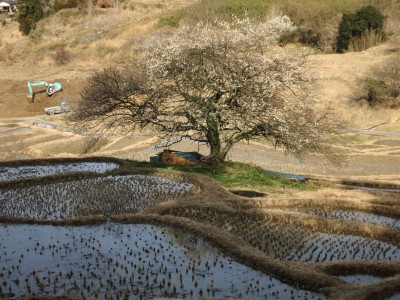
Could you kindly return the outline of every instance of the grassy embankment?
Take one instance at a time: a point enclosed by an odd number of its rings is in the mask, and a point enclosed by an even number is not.
[[[300,181],[294,180],[277,175],[269,173],[259,167],[247,164],[236,162],[226,162],[221,166],[215,170],[197,165],[184,166],[168,164],[161,164],[142,162],[134,162],[130,161],[127,170],[131,168],[145,169],[167,169],[185,172],[196,173],[202,174],[210,177],[218,183],[226,188],[233,190],[251,190],[263,193],[280,193],[288,189],[296,189],[305,190],[313,188],[308,184]]]
[[[102,157],[92,157],[79,159],[75,158],[67,159],[68,158],[56,159],[21,161],[12,161],[1,163],[0,166],[9,167],[17,167],[21,165],[50,165],[69,162],[84,161],[94,162],[101,161],[117,162],[122,165],[119,169],[112,172],[115,175],[143,173],[153,173],[159,170],[167,172],[170,170],[191,173],[198,173],[210,177],[218,183],[226,188],[234,190],[244,189],[257,191],[264,193],[280,193],[287,189],[305,190],[313,188],[310,184],[269,173],[257,166],[236,162],[226,162],[221,166],[215,170],[195,164],[187,166],[159,163],[144,162],[127,160],[122,161],[118,159]],[[75,175],[71,176],[61,176],[72,180],[76,179]],[[3,183],[2,186],[8,186],[8,183]],[[39,178],[38,181],[44,181]]]

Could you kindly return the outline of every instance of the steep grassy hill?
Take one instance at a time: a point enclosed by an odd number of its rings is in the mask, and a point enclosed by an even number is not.
[[[0,28],[0,62],[10,65],[21,64],[28,66],[49,66],[72,65],[80,67],[95,66],[100,62],[104,65],[125,61],[132,56],[132,45],[137,44],[140,39],[150,31],[155,29],[158,19],[167,14],[172,13],[181,8],[188,5],[191,1],[172,1],[164,0],[160,1],[148,0],[149,1],[126,3],[122,7],[103,9],[94,7],[91,11],[75,8],[62,9],[38,22],[36,29],[32,30],[29,36],[22,36],[18,29],[18,23],[14,22]]]
[[[397,9],[400,5],[399,1],[385,0],[354,0],[328,1],[306,0],[295,1],[289,0],[280,1],[274,0],[202,0],[198,1],[188,0],[126,0],[115,7],[102,9],[97,7],[89,8],[82,5],[78,8],[62,9],[54,13],[49,13],[27,37],[21,36],[16,22],[0,27],[0,62],[8,64],[22,63],[27,66],[35,65],[46,66],[62,65],[95,66],[100,62],[104,65],[124,62],[134,55],[134,46],[140,43],[140,39],[155,30],[170,30],[169,28],[204,19],[224,18],[229,19],[234,15],[242,16],[246,14],[251,17],[260,19],[283,14],[287,14],[300,27],[300,31],[295,39],[311,45],[325,52],[333,52],[335,45],[338,25],[344,12],[350,13],[365,5],[372,4],[381,10],[388,17],[386,30],[389,34],[394,32],[398,27],[399,14]]]

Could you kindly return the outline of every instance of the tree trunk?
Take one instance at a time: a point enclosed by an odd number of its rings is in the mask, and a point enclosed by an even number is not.
[[[222,143],[220,139],[220,133],[218,123],[215,119],[209,116],[207,120],[207,124],[208,130],[206,134],[206,137],[210,147],[210,155],[216,158],[221,162],[223,162],[225,158],[226,154],[224,156],[223,154],[221,150],[222,150]]]

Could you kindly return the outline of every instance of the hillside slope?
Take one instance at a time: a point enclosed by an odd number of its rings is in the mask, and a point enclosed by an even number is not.
[[[372,74],[372,70],[400,52],[400,48],[391,43],[387,43],[374,47],[362,52],[341,54],[322,54],[310,56],[310,71],[318,76],[318,91],[321,95],[321,103],[331,107],[348,122],[348,126],[352,128],[370,128],[386,122],[380,129],[385,128],[400,129],[399,120],[400,114],[398,109],[373,108],[356,99],[366,95],[361,86],[361,80]],[[92,66],[80,66],[72,63],[65,66],[25,66],[20,64],[10,65],[0,62],[1,69],[0,76],[0,117],[18,117],[31,116],[43,114],[44,107],[54,105],[62,101],[72,102],[78,99],[81,90],[85,84],[85,79],[94,71],[108,66],[104,64]],[[43,93],[37,95],[33,104],[27,102],[27,81],[44,80],[51,82],[60,81],[63,86],[63,91],[50,97]],[[39,86],[35,91],[41,91]]]
[[[71,103],[80,98],[80,90],[86,85],[85,79],[93,72],[113,64],[124,64],[132,53],[132,43],[139,43],[143,36],[154,30],[157,20],[168,13],[168,9],[175,10],[190,4],[192,1],[160,1],[168,8],[165,12],[157,6],[155,1],[149,0],[147,5],[138,6],[134,11],[121,10],[120,15],[114,10],[102,11],[93,17],[92,22],[99,18],[104,22],[106,15],[113,21],[103,38],[91,45],[69,46],[66,42],[76,39],[79,26],[83,26],[81,34],[87,37],[93,30],[85,25],[85,17],[77,17],[76,31],[69,31],[64,34],[65,41],[72,58],[68,64],[62,65],[57,64],[53,56],[59,44],[57,39],[35,42],[19,34],[17,24],[13,23],[0,28],[0,49],[8,49],[14,47],[6,59],[0,59],[0,160],[28,158],[93,155],[108,155],[117,157],[144,160],[159,151],[153,147],[155,139],[149,133],[138,133],[131,137],[114,137],[109,139],[100,147],[89,150],[90,138],[74,134],[70,124],[66,124],[63,116],[45,117],[43,109],[63,101]],[[321,96],[320,105],[332,108],[345,123],[348,128],[359,129],[373,129],[400,133],[400,109],[394,109],[370,107],[365,101],[359,101],[366,94],[361,88],[361,81],[371,74],[375,68],[383,65],[385,61],[400,54],[400,42],[395,34],[385,43],[362,52],[341,54],[315,54],[310,56],[309,62],[310,71],[318,77],[317,87]],[[361,175],[365,173],[372,174],[398,174],[397,160],[400,153],[400,139],[394,135],[390,137],[356,136],[346,137],[348,157],[354,163],[342,168],[333,167],[318,159],[309,161],[309,164],[296,161],[264,144],[237,145],[229,158],[235,160],[254,163],[280,171],[300,173]],[[50,97],[43,93],[36,94],[35,103],[27,103],[27,82],[32,80],[60,81],[63,86],[63,91]],[[197,145],[189,144],[177,145],[180,150],[197,150]],[[289,51],[300,46],[296,44],[290,44],[286,46]],[[32,51],[25,52],[18,47],[26,47]],[[173,29],[164,28],[160,30],[170,33]],[[111,33],[120,32],[112,38]],[[206,154],[208,149],[199,149]],[[104,47],[104,52],[97,52]],[[119,60],[125,56],[126,60]]]
[[[52,16],[40,21],[37,27],[29,37],[21,36],[16,22],[0,27],[0,117],[19,117],[41,115],[45,107],[55,105],[62,101],[73,102],[80,97],[80,92],[85,84],[85,79],[94,71],[114,64],[124,64],[135,55],[135,49],[144,37],[155,30],[170,32],[171,28],[156,29],[159,19],[197,2],[188,0],[146,0],[144,1],[124,1],[124,8],[96,9],[89,13],[76,9],[63,9]],[[362,52],[341,54],[322,54],[310,56],[310,71],[320,78],[318,86],[322,104],[333,108],[342,119],[352,128],[370,128],[382,124],[378,129],[396,130],[399,117],[398,110],[372,108],[357,99],[365,95],[360,86],[362,80],[369,76],[374,68],[381,65],[391,57],[399,55],[400,43],[397,39],[399,33],[392,30],[396,22],[391,19],[390,24],[393,35],[388,42]],[[57,81],[62,83],[63,91],[50,98],[44,93],[37,93],[34,105],[26,102],[27,88],[27,81],[44,80],[51,83]],[[60,59],[60,52],[64,50],[68,59],[63,65]],[[298,45],[290,45],[287,47],[298,47]]]
[[[330,54],[314,55],[310,57],[312,69],[319,77],[318,86],[322,104],[330,107],[348,123],[347,126],[351,128],[357,128],[368,129],[373,128],[383,130],[400,131],[400,108],[370,107],[365,99],[367,93],[361,82],[368,77],[374,75],[374,70],[380,67],[394,57],[399,57],[400,47],[396,42],[389,41],[385,43],[366,50],[362,52],[357,52],[341,54]]]
[[[189,0],[146,0],[142,2],[126,2],[126,5],[132,5],[131,9],[96,9],[89,15],[77,9],[63,9],[54,15],[39,22],[36,29],[28,37],[21,34],[18,29],[18,22],[13,22],[0,28],[0,117],[19,117],[41,115],[45,107],[57,105],[60,101],[73,102],[79,98],[79,94],[85,83],[85,79],[95,70],[117,64],[125,64],[134,53],[131,45],[137,43],[150,31],[155,30],[156,23],[161,17],[188,5],[194,2]],[[49,97],[44,93],[37,93],[34,104],[27,103],[27,81],[44,80],[50,83],[58,81],[64,86],[62,92]],[[62,63],[57,53],[63,48],[69,57],[68,62]],[[34,90],[40,92],[44,88],[38,87]]]

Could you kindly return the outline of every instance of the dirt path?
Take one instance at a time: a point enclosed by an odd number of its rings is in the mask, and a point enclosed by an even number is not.
[[[385,136],[388,137],[400,137],[400,132],[388,132],[384,131],[370,130],[366,129],[364,130],[350,129],[346,129],[345,132],[357,133],[367,135]]]

